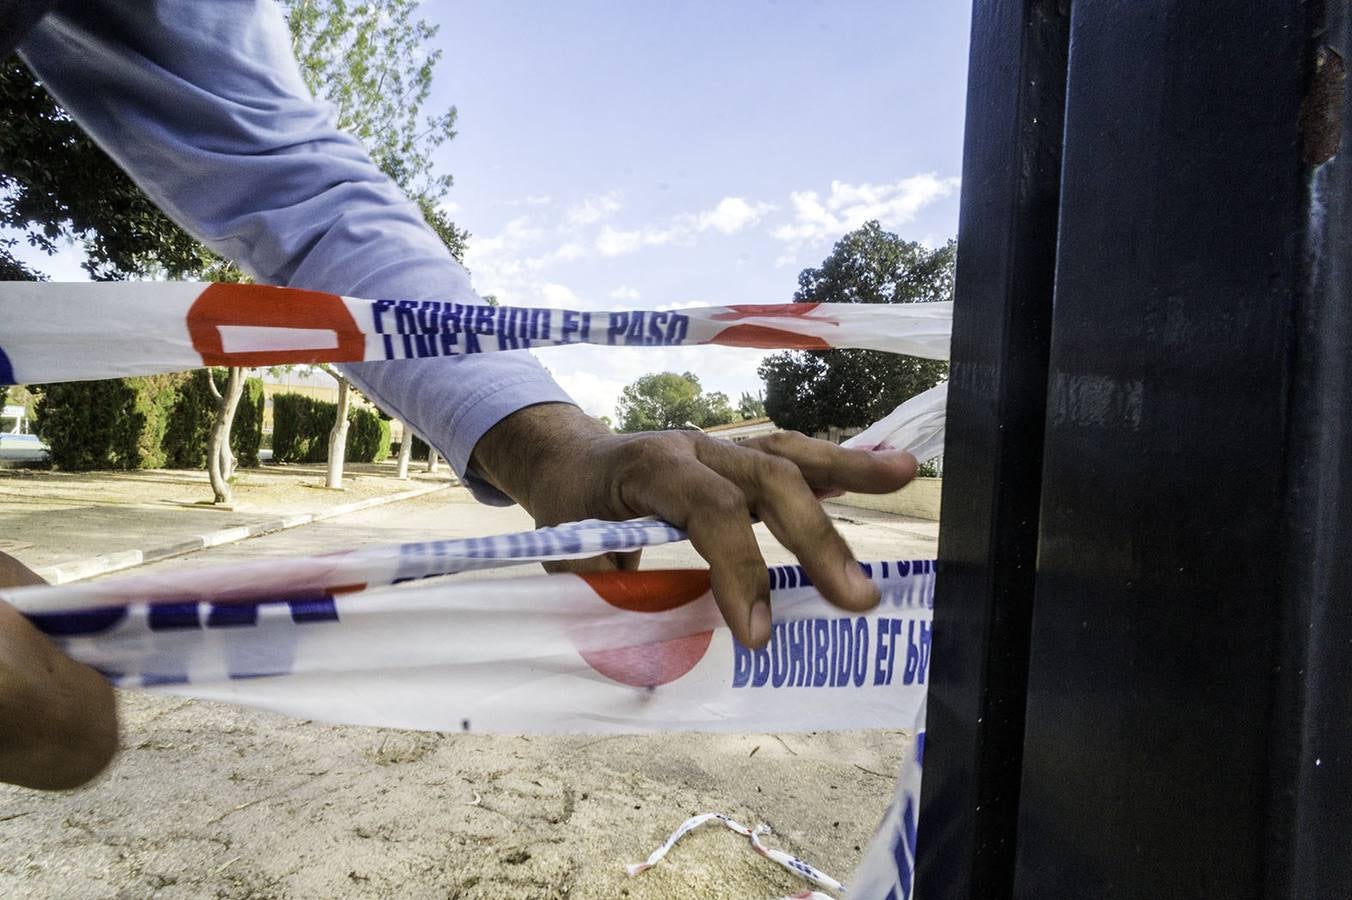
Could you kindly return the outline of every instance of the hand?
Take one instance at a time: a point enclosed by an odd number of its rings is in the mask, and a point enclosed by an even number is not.
[[[67,658],[17,610],[0,601],[0,781],[38,789],[70,789],[89,781],[105,767],[116,751],[118,739],[115,699],[109,683],[92,669]],[[17,560],[0,553],[0,587],[43,584],[43,580]]]
[[[768,643],[771,629],[768,574],[752,530],[752,515],[760,518],[779,541],[796,556],[825,599],[848,611],[865,611],[878,604],[878,591],[859,569],[851,551],[821,507],[818,497],[845,490],[882,494],[899,489],[915,475],[916,459],[903,451],[867,451],[847,449],[792,432],[782,432],[736,445],[688,430],[617,435],[575,407],[564,404],[543,404],[522,409],[495,425],[477,444],[470,465],[524,507],[541,527],[586,518],[621,520],[653,514],[687,531],[695,550],[709,563],[714,597],[735,639],[755,649]],[[638,552],[548,566],[553,570],[580,571],[601,568],[637,568]]]

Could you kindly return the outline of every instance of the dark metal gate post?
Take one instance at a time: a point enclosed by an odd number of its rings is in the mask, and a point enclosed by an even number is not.
[[[925,897],[998,897],[1008,893],[1013,873],[1029,626],[1033,596],[1047,362],[1055,254],[1068,27],[1065,1],[978,3],[973,22],[953,340],[940,545],[941,572],[937,585],[924,780],[918,843],[919,894]]]
[[[1348,2],[1169,0],[1073,0],[1068,59],[1033,39],[1049,9],[1034,1],[978,3],[974,23],[950,421],[918,881],[920,897],[1329,897],[1346,895],[1352,882],[1352,310],[1348,232],[1352,198],[1342,149],[1349,112],[1340,76],[1348,48]],[[1008,177],[1029,144],[1029,91],[1061,65],[1066,94],[1059,202],[1050,203],[1057,234],[1049,358],[1034,350],[1047,322],[1041,279],[1012,288],[1045,258],[1021,238],[1046,228],[1048,207],[1024,203],[1029,177]],[[1030,530],[1036,529],[1036,576],[1027,573]],[[1014,478],[1031,479],[1041,494],[1030,502]],[[1045,432],[1025,417],[1043,402]],[[1041,457],[1041,479],[1019,468]]]

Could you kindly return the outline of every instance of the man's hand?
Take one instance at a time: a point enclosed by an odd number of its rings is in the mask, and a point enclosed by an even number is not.
[[[620,520],[653,514],[687,531],[697,552],[709,563],[714,596],[735,638],[747,647],[762,647],[771,635],[768,574],[752,530],[752,516],[758,517],[784,546],[795,554],[825,599],[848,611],[866,611],[878,603],[878,591],[859,569],[850,550],[820,506],[819,497],[844,490],[874,493],[894,492],[915,476],[916,460],[904,451],[853,451],[789,431],[735,445],[690,430],[617,435],[575,407],[564,404],[543,404],[522,409],[495,425],[477,444],[471,462],[474,469],[523,506],[541,527],[586,518]],[[554,571],[637,567],[638,553],[550,566]]]

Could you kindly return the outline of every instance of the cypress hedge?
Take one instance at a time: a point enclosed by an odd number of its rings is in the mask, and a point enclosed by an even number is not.
[[[274,462],[326,462],[328,457],[328,440],[337,412],[337,403],[321,401],[302,394],[282,393],[273,396],[273,424],[272,445]],[[370,462],[383,460],[388,456],[390,445],[390,424],[370,410],[354,406],[349,409],[349,426],[346,444],[346,460],[353,462]]]
[[[155,468],[165,465],[164,438],[170,415],[186,376],[181,373],[95,381],[56,383],[33,387],[37,399],[33,429],[49,447],[49,459],[56,468],[74,471]]]

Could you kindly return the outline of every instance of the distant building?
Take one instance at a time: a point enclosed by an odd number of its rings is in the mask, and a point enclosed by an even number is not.
[[[761,417],[702,429],[705,434],[718,439],[739,443],[749,439],[774,433],[780,430],[768,417]]]

